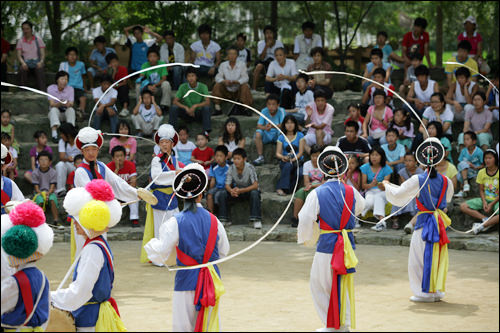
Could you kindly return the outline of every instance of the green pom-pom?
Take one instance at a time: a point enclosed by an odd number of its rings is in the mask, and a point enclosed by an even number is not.
[[[3,248],[6,253],[13,256],[21,259],[25,259],[31,255],[37,250],[38,246],[38,241],[36,233],[29,227],[24,225],[16,225],[8,230],[1,239]]]

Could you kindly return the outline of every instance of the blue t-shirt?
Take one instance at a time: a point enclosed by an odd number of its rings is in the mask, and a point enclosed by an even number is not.
[[[131,64],[131,68],[133,71],[137,71],[141,70],[141,66],[148,61],[147,56],[147,52],[149,48],[147,44],[143,41],[144,42],[136,42],[132,44]]]
[[[106,69],[108,65],[105,58],[108,54],[112,53],[116,53],[114,49],[112,48],[106,47],[105,50],[106,50],[105,55],[102,55],[96,48],[92,51],[89,59],[95,61],[96,61],[98,67],[102,69]]]
[[[210,166],[209,173],[209,177],[215,177],[216,183],[216,188],[221,189],[225,188],[226,177],[229,167],[230,166],[226,163],[224,167],[219,166],[218,164],[212,165]]]
[[[380,147],[385,151],[386,157],[388,162],[393,162],[398,160],[406,154],[405,147],[399,143],[398,144],[397,142],[395,150],[390,150],[388,144],[384,144]]]
[[[374,177],[375,177],[375,173],[372,171],[371,166],[369,163],[364,163],[360,168],[360,169],[362,173],[367,175],[367,182],[370,183],[372,182]],[[379,172],[376,178],[378,182],[382,182],[383,181],[385,176],[392,174],[393,172],[391,167],[387,165],[385,165]]]
[[[301,132],[297,132],[295,137],[294,140],[291,140],[292,145],[294,146],[295,152],[297,155],[298,153],[300,142],[300,140],[304,139],[304,134]],[[285,136],[281,135],[280,135],[278,139],[282,144],[283,151],[282,153],[283,155],[287,155],[287,153],[291,152],[291,148],[290,150],[286,149],[289,147],[288,143],[285,139]],[[305,156],[301,156],[300,160],[302,160]]]
[[[449,152],[448,155],[447,160],[448,158],[449,162],[453,163],[453,161],[451,155],[452,147],[450,142],[448,138],[446,137],[442,137],[440,140],[441,143],[445,149],[445,151]]]
[[[392,67],[390,63],[383,61],[382,64],[383,69],[386,71],[391,67]],[[366,66],[368,72],[369,74],[372,70],[374,66],[374,64],[370,61]],[[391,83],[390,77],[388,83]],[[370,78],[373,79],[373,76]]]
[[[62,62],[59,67],[59,71],[60,70],[66,71],[69,75],[69,80],[68,82],[69,86],[74,87],[72,88],[83,90],[83,83],[82,74],[86,74],[86,70],[85,65],[82,61],[76,61],[75,65],[74,66],[70,66],[68,62]]]
[[[383,62],[389,62],[389,57],[393,50],[390,44],[384,44],[386,45],[382,48],[383,56]],[[379,48],[379,46],[377,45],[375,45],[374,48]]]
[[[482,164],[483,162],[483,153],[482,149],[476,146],[472,154],[469,153],[467,148],[466,147],[462,149],[458,158],[459,163],[460,162],[465,161],[471,162],[476,167]]]
[[[271,115],[269,110],[266,106],[265,108],[260,111],[275,124],[278,126],[280,126],[284,119],[286,115],[284,108],[280,107],[278,107],[278,109],[274,116]],[[264,126],[268,124],[267,120],[261,116],[258,121],[258,124]],[[269,133],[277,134],[278,132],[277,128],[272,127]]]

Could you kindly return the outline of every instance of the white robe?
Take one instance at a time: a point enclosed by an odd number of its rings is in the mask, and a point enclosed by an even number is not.
[[[157,265],[161,265],[165,263],[178,244],[179,240],[179,235],[178,224],[176,218],[172,216],[160,229],[160,239],[152,238],[144,247],[150,260]],[[173,310],[172,314],[173,318],[173,332],[193,332],[195,327],[198,312],[195,308],[194,302],[195,290],[191,291],[174,291],[173,298]],[[230,247],[226,232],[221,222],[217,219],[219,239],[217,245],[220,259],[228,255]],[[201,203],[196,206],[202,207]]]
[[[12,195],[10,200],[13,201],[22,201],[26,198],[24,196],[17,185],[13,180],[12,183]],[[4,186],[4,182],[3,177],[0,177],[1,179],[1,188],[3,191]]]
[[[314,257],[310,275],[310,287],[316,310],[321,320],[326,326],[329,303],[332,284],[332,275],[331,264],[332,254],[316,252]],[[297,229],[298,244],[302,244],[307,241],[313,238],[314,230],[320,210],[319,202],[315,188],[307,197],[303,207],[299,213],[299,223]],[[362,212],[365,205],[365,200],[357,190],[353,188],[354,191],[355,205],[353,213],[358,217]],[[349,297],[347,297],[347,308],[345,325],[340,327],[338,331],[346,330],[350,325],[350,314]],[[335,329],[328,329],[324,328],[323,331],[335,331]],[[327,182],[336,181],[338,179],[331,179]]]
[[[444,297],[444,293],[438,291],[437,293],[428,293],[422,292],[422,284],[424,256],[426,242],[421,239],[422,228],[413,232],[410,246],[408,262],[408,271],[410,287],[415,296],[426,298],[436,296],[440,298]],[[419,197],[419,191],[420,187],[419,180],[419,175],[414,175],[399,186],[392,184],[387,184],[385,188],[387,200],[392,204],[400,207],[405,205],[408,201],[412,200],[415,196]],[[446,178],[448,185],[446,195],[446,200],[449,204],[453,198],[454,190],[452,181],[447,176]]]

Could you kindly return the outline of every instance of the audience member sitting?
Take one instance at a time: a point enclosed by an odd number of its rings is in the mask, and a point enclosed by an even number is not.
[[[383,51],[377,48],[373,48],[370,53],[370,62],[366,64],[365,70],[363,76],[366,78],[373,79],[374,72],[377,68],[381,68],[385,70],[385,75],[384,82],[390,83],[390,77],[392,70],[392,66],[388,63],[383,61]],[[370,86],[371,82],[366,80],[362,80],[363,87],[363,92]]]
[[[296,90],[296,87],[294,82],[298,74],[294,60],[286,58],[285,52],[284,48],[275,48],[275,60],[270,63],[266,75],[266,79],[265,90],[266,94],[275,94],[280,96],[280,106],[286,109],[291,109],[293,105],[293,96]]]
[[[257,125],[257,128],[254,139],[258,156],[253,162],[254,165],[260,165],[265,162],[263,154],[264,144],[272,143],[276,143],[280,134],[278,130],[272,125],[280,126],[286,115],[285,110],[281,107],[279,107],[279,97],[271,93],[266,99],[266,107],[260,111],[262,114],[272,121],[270,122],[260,115]]]
[[[362,97],[361,114],[366,117],[366,114],[368,107],[374,105],[374,94],[376,90],[383,90],[385,94],[385,104],[393,108],[393,103],[392,99],[393,95],[392,91],[396,91],[393,85],[384,81],[385,75],[385,71],[381,68],[377,68],[373,73],[373,80],[379,84],[372,83],[368,86]],[[383,84],[384,88],[381,87]]]
[[[353,186],[357,191],[361,191],[361,173],[360,169],[361,161],[355,154],[350,154],[348,160],[348,168],[345,174],[343,174],[340,180],[344,183],[348,185]],[[360,223],[358,221],[357,225]]]
[[[477,62],[471,57],[469,57],[469,53],[472,47],[469,41],[463,40],[458,43],[457,50],[457,55],[451,58],[446,62],[453,62],[453,64],[446,64],[445,68],[445,72],[447,75],[447,83],[449,88],[455,83],[456,79],[456,72],[458,68],[466,66],[471,72],[471,80],[476,82],[479,75],[479,72]]]
[[[394,175],[398,175],[400,170],[404,168],[404,157],[406,153],[404,146],[397,142],[399,135],[397,130],[393,128],[389,128],[386,132],[386,139],[387,143],[381,145],[386,155],[387,165],[394,169]],[[395,177],[395,181],[398,181],[397,177]]]
[[[276,157],[280,162],[280,176],[276,186],[276,192],[281,196],[291,193],[297,180],[297,168],[299,168],[299,173],[300,175],[301,164],[304,158],[303,158],[305,143],[304,134],[299,131],[297,119],[291,115],[286,115],[281,125],[281,131],[286,135],[280,135],[277,142],[276,149]],[[291,147],[286,140],[285,136],[291,143]],[[292,145],[296,155],[296,158],[292,151]]]
[[[480,197],[467,200],[460,205],[460,210],[467,215],[481,221],[480,223],[474,223],[472,229],[475,234],[486,231],[499,222],[499,215],[495,214],[489,219],[489,215],[493,212],[497,211],[499,206],[499,179],[498,156],[494,150],[488,149],[484,154],[483,159],[484,167],[478,173],[476,181],[479,185],[479,191]],[[481,214],[481,211],[482,211],[488,215]]]
[[[163,38],[160,35],[152,31],[146,26],[135,25],[124,28],[124,33],[127,39],[127,41],[125,45],[131,49],[130,56],[130,72],[134,72],[138,71],[142,69],[142,65],[149,60],[147,55],[148,55],[148,49]],[[143,40],[143,36],[144,32],[148,33],[156,38],[156,40],[154,39]],[[132,37],[129,32],[132,29]]]
[[[68,73],[69,77],[68,85],[74,88],[74,95],[73,100],[75,104],[78,100],[79,107],[76,111],[78,116],[82,118],[86,108],[86,102],[84,74],[86,76],[87,71],[84,63],[78,60],[78,49],[75,47],[68,47],[65,52],[66,58],[67,61],[60,63],[59,67],[59,71],[63,71]]]
[[[73,164],[75,168],[72,172],[68,174],[66,181],[66,185],[67,191],[72,190],[70,189],[74,188],[74,179],[76,168],[81,164],[83,160],[83,155],[81,154],[77,154],[79,155],[75,155],[73,160]]]
[[[412,31],[407,32],[403,37],[402,46],[402,54],[405,64],[405,70],[411,65],[411,62],[409,56],[412,52],[417,52],[426,57],[428,66],[432,69],[432,63],[430,58],[429,49],[429,34],[425,30],[427,26],[427,19],[419,17],[414,20],[413,27]]]
[[[305,107],[310,103],[314,102],[314,94],[312,90],[307,89],[308,76],[302,73],[298,75],[296,80],[297,92],[295,96],[295,108],[288,110],[286,110],[287,114],[290,114],[296,118],[300,126],[303,126],[305,123],[306,114]]]
[[[362,136],[367,139],[372,146],[386,143],[385,138],[385,134],[393,117],[393,111],[385,104],[386,96],[384,91],[378,88],[373,94],[374,105],[369,107],[363,125],[363,132]]]
[[[103,36],[97,36],[93,42],[96,48],[92,50],[89,59],[90,67],[87,69],[90,86],[90,88],[94,88],[94,79],[105,74],[107,69],[108,65],[106,61],[106,56],[111,53],[116,53],[113,48],[106,47],[106,38]]]
[[[264,40],[260,40],[257,45],[257,55],[255,64],[255,68],[253,73],[252,90],[255,92],[259,78],[261,72],[267,73],[269,65],[275,58],[275,52],[276,48],[284,48],[283,42],[277,40],[277,36],[276,29],[272,26],[266,25],[263,30],[264,36]]]
[[[221,63],[219,70],[215,78],[216,83],[212,91],[212,95],[218,97],[233,100],[251,106],[253,103],[253,98],[248,84],[249,76],[248,78],[247,68],[245,62],[237,61],[238,55],[238,51],[236,47],[232,46],[227,49],[227,61]],[[221,109],[221,101],[217,99],[214,99],[214,103],[215,113],[212,115],[217,115],[222,114]]]
[[[462,183],[462,190],[454,196],[458,197],[462,197],[467,195],[470,190],[470,186],[468,180],[477,176],[478,170],[484,167],[482,163],[483,161],[483,151],[476,145],[477,141],[477,136],[473,131],[469,131],[464,134],[464,143],[465,147],[461,150],[458,159],[458,163],[457,167],[459,174],[458,172],[457,178],[460,183]]]
[[[361,116],[361,106],[356,103],[352,103],[348,105],[347,109],[349,117],[344,121],[344,126],[349,121],[353,121],[358,123],[358,136],[361,136],[363,132],[363,129],[362,129],[364,121],[364,117]]]
[[[45,65],[46,47],[42,38],[33,34],[33,24],[29,21],[24,21],[21,26],[23,35],[17,42],[16,48],[17,56],[17,60],[20,65],[18,72],[19,85],[23,86],[27,85],[28,74],[32,72],[35,74],[38,90],[44,91],[46,89],[45,80]]]
[[[138,133],[137,136],[151,136],[153,132],[157,131],[163,119],[162,111],[160,107],[156,104],[155,99],[150,90],[144,89],[141,93],[138,102],[134,108],[133,113],[131,117],[133,123]]]
[[[98,105],[95,111],[94,118],[93,127],[100,131],[102,118],[107,115],[110,121],[111,133],[117,133],[117,126],[118,122],[117,109],[115,104],[117,99],[117,90],[111,89],[107,92],[106,92],[108,88],[112,85],[113,81],[110,75],[105,74],[101,78],[100,86],[93,89],[92,93],[94,101]]]
[[[236,45],[238,52],[238,56],[237,60],[242,62],[246,64],[246,65],[248,69],[251,65],[251,51],[249,48],[245,47],[246,39],[247,41],[247,36],[243,33],[239,33],[237,36],[235,45]]]
[[[359,124],[355,121],[349,120],[344,125],[344,136],[340,137],[337,141],[336,146],[340,148],[344,153],[349,154],[354,154],[359,157],[364,159],[368,157],[369,152],[371,151],[371,147],[368,141],[364,138],[358,135],[359,131]]]
[[[479,69],[484,61],[482,57],[483,46],[482,48],[483,42],[481,34],[476,30],[477,25],[476,20],[474,16],[468,16],[464,22],[464,32],[459,34],[457,37],[458,41],[467,40],[471,45],[470,55],[478,64]]]
[[[118,124],[118,134],[111,139],[109,143],[110,147],[109,148],[109,153],[112,154],[112,150],[117,146],[122,146],[125,150],[125,156],[126,160],[135,163],[137,150],[137,142],[135,138],[128,136],[132,134],[131,133],[130,126],[128,122],[124,120],[120,120]]]
[[[432,104],[430,102],[432,94],[439,92],[439,84],[435,81],[429,78],[429,69],[425,65],[421,65],[414,69],[417,80],[411,84],[410,89],[407,95],[406,99],[412,107],[417,112],[419,117],[421,117],[426,108]],[[410,111],[407,105],[404,105],[404,107],[409,113]],[[415,116],[412,112],[411,114],[415,117]]]
[[[205,170],[208,175],[208,170],[213,162],[215,153],[212,148],[207,146],[208,144],[208,136],[203,133],[199,133],[196,137],[197,146],[192,152],[191,158],[191,162],[198,163],[204,166]]]
[[[214,202],[220,202],[220,195],[224,196],[226,192],[225,186],[227,174],[230,166],[226,163],[228,150],[224,145],[218,145],[215,150],[215,163],[211,165],[209,171],[208,175],[210,180],[209,187],[207,193],[207,209],[212,213],[214,213]],[[225,221],[224,226],[226,227],[230,225],[229,221]]]
[[[437,121],[441,123],[443,127],[443,131],[445,136],[451,141],[453,140],[452,133],[452,129],[451,125],[454,119],[454,115],[449,106],[445,102],[444,96],[441,92],[437,92],[431,95],[431,106],[427,107],[424,112],[422,116],[422,121],[424,126],[427,126],[429,122],[433,121]],[[419,130],[420,134],[417,134],[417,139],[421,141],[418,137],[425,133],[424,128],[421,123]],[[416,149],[416,145],[414,148]]]
[[[166,30],[163,35],[163,38],[166,42],[160,46],[160,59],[165,63],[185,63],[185,51],[183,46],[175,41],[175,33],[171,30]],[[178,90],[181,83],[185,82],[185,79],[183,66],[175,66],[167,68],[167,70],[172,78],[172,86],[174,90]]]
[[[494,74],[492,81],[493,85],[489,84],[487,92],[486,95],[488,99],[487,105],[489,106],[489,109],[492,113],[495,121],[499,121],[499,73],[498,69],[497,69]]]
[[[459,121],[463,121],[467,110],[473,108],[472,101],[472,96],[477,92],[479,87],[475,82],[470,80],[470,72],[466,67],[461,67],[456,70],[455,74],[456,78],[456,83],[450,86],[447,93],[445,97],[446,103],[448,103],[454,113],[454,120]]]
[[[493,139],[491,131],[491,125],[493,121],[493,116],[486,105],[486,96],[482,91],[475,92],[472,97],[473,108],[466,109],[463,132],[459,134],[458,141],[461,150],[463,147],[464,135],[468,130],[472,131],[477,135],[478,141],[478,145],[485,151],[491,146]]]
[[[409,90],[410,86],[413,82],[417,81],[417,78],[414,70],[422,64],[422,56],[417,52],[409,54],[409,57],[411,64],[407,69],[405,77],[402,85],[400,85],[399,90],[399,94],[402,95],[407,95],[407,89]]]
[[[445,149],[445,158],[452,162],[452,158],[451,154],[452,148],[450,140],[445,136],[444,137],[443,127],[442,123],[441,123],[437,121],[433,121],[428,123],[427,127],[427,131],[429,135],[429,137],[434,137],[438,138]],[[420,145],[422,141],[416,140],[415,141],[415,149]],[[414,149],[411,150],[414,151]]]
[[[11,136],[7,133],[2,131],[1,136],[1,142],[8,150],[12,157],[12,160],[10,164],[6,165],[4,170],[3,171],[3,175],[13,180],[18,176],[17,165],[18,167],[18,153],[16,149],[12,147],[12,141]]]
[[[111,53],[106,56],[106,61],[108,65],[107,74],[110,75],[115,82],[127,76],[128,72],[127,67],[119,65],[119,61],[118,57],[115,53]],[[117,90],[117,101],[122,105],[122,109],[119,116],[125,117],[129,115],[129,109],[128,111],[129,101],[129,90],[128,79],[124,79],[126,80],[121,81],[113,88]]]
[[[14,124],[11,123],[11,111],[7,109],[3,109],[1,112],[1,132],[4,133],[4,132],[10,135],[12,143],[12,147],[18,151],[19,151],[19,144],[16,139],[15,136],[15,129]]]
[[[59,162],[56,164],[57,180],[56,194],[60,197],[64,197],[66,193],[65,187],[68,175],[68,174],[77,169],[73,162],[76,155],[81,154],[81,150],[77,148],[75,141],[78,131],[74,126],[68,123],[63,123],[59,128],[60,137],[58,145],[59,158]]]
[[[178,143],[173,149],[175,153],[176,158],[185,165],[191,164],[191,159],[193,151],[197,148],[193,142],[188,140],[189,138],[189,131],[187,126],[180,126],[177,131],[179,139]]]
[[[211,39],[212,28],[207,24],[203,24],[198,27],[198,32],[199,40],[191,44],[190,48],[193,52],[191,62],[199,66],[197,74],[201,77],[213,77],[217,74],[217,70],[221,62],[220,48],[219,44],[212,40]]]
[[[457,177],[458,171],[455,165],[448,159],[444,158],[442,161],[435,166],[437,172],[442,175],[448,177],[452,182],[455,190],[458,189],[458,182]]]
[[[393,121],[389,123],[389,128],[395,128],[398,132],[398,138],[397,142],[405,147],[406,152],[410,151],[413,139],[415,138],[414,128],[414,124],[411,122],[411,118],[407,110],[401,108],[397,108],[393,113]]]
[[[374,47],[375,49],[377,48],[382,50],[383,54],[383,62],[391,63],[393,61],[399,63],[404,63],[404,59],[400,56],[395,53],[390,43],[387,43],[388,39],[388,34],[384,31],[379,31],[377,34],[376,39],[376,43]],[[410,55],[410,59],[411,61],[411,57]]]
[[[335,110],[333,106],[326,102],[326,94],[320,88],[314,92],[314,103],[311,103],[306,106],[306,127],[309,127],[305,137],[306,143],[306,151],[309,155],[311,147],[315,144],[322,146],[331,144],[333,133],[331,126]]]
[[[51,147],[47,145],[48,137],[46,133],[41,130],[35,132],[33,136],[37,144],[31,148],[29,152],[30,158],[30,164],[31,168],[24,173],[24,178],[30,183],[32,183],[32,173],[38,166],[38,154],[43,151],[53,154]]]
[[[53,225],[57,226],[61,224],[59,220],[58,207],[58,202],[57,197],[54,192],[55,192],[57,180],[57,172],[51,167],[52,159],[52,154],[46,151],[42,151],[37,155],[38,167],[32,172],[32,183],[34,187],[35,195],[32,200],[46,212],[47,205],[50,205],[50,209],[53,217]]]
[[[211,132],[211,124],[210,101],[208,97],[204,97],[194,93],[185,96],[189,90],[194,90],[200,94],[209,95],[208,87],[204,83],[198,82],[197,72],[195,68],[189,67],[186,70],[186,83],[181,84],[174,99],[172,108],[170,109],[169,122],[174,128],[177,126],[177,120],[179,116],[189,121],[201,121],[202,123],[203,129],[207,134]]]
[[[308,86],[311,90],[322,89],[326,95],[326,99],[331,99],[333,95],[333,91],[331,87],[331,82],[332,74],[311,74],[308,82]],[[332,69],[331,65],[327,62],[323,60],[325,57],[325,50],[321,47],[316,47],[311,50],[311,56],[314,62],[307,67],[307,72],[324,71],[331,71]]]
[[[69,74],[64,71],[57,71],[55,78],[55,84],[50,85],[47,89],[47,93],[66,103],[60,102],[48,96],[49,106],[49,111],[48,116],[51,129],[51,134],[53,143],[57,143],[58,140],[57,135],[57,128],[61,125],[61,121],[65,121],[72,124],[74,127],[76,119],[76,114],[73,108],[75,92],[74,94],[74,88],[68,85]]]
[[[303,34],[296,36],[294,42],[294,51],[293,49],[294,58],[298,70],[306,70],[308,66],[312,64],[313,62],[312,56],[310,54],[312,49],[316,47],[322,47],[322,43],[321,36],[314,33],[315,25],[313,22],[307,21],[302,24],[302,30]]]
[[[219,136],[218,145],[224,145],[228,150],[227,157],[228,161],[232,159],[232,154],[235,149],[240,148],[244,149],[245,147],[246,140],[242,133],[240,124],[237,118],[233,117],[229,117],[226,121],[224,125],[223,133],[220,138]]]

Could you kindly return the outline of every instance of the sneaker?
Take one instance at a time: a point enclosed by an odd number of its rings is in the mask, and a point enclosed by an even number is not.
[[[264,158],[262,155],[260,156],[255,160],[253,162],[254,165],[257,166],[262,165],[264,162]]]
[[[120,112],[119,115],[121,117],[127,117],[130,113],[128,109],[123,108]]]
[[[361,228],[361,225],[358,220],[356,220],[355,225],[355,229],[357,229]]]
[[[83,121],[84,119],[84,113],[81,109],[77,108],[79,109],[76,109],[76,116],[78,121]]]
[[[487,227],[484,227],[484,221],[488,219],[489,218],[484,218],[486,219],[483,219],[483,223],[474,223],[472,229],[473,233],[476,235],[482,232],[486,232],[488,230],[493,226],[491,225]]]
[[[291,220],[291,227],[296,228],[297,228],[298,224],[299,220],[298,222],[298,218],[294,217],[292,217]]]
[[[410,301],[414,302],[418,302],[429,303],[436,301],[435,300],[434,296],[428,297],[415,296],[411,296],[410,299]]]
[[[140,227],[139,221],[136,219],[132,220],[131,219],[132,226],[133,228]]]
[[[66,193],[66,192],[67,191],[63,190],[59,192],[58,191],[57,196],[58,198],[62,198],[65,197]]]
[[[404,230],[406,234],[410,234],[412,233],[414,228],[412,224],[410,223],[412,222],[410,222],[406,224],[404,228]]]
[[[467,182],[466,184],[464,184],[463,188],[463,192],[467,192],[470,191],[470,186]]]
[[[255,220],[253,223],[253,228],[256,229],[262,229],[262,222],[259,220]]]
[[[54,137],[53,135],[51,139],[54,144],[56,144],[60,141],[59,140],[57,136]]]
[[[393,219],[392,222],[392,229],[397,230],[399,229],[399,226],[398,219]]]
[[[254,89],[251,89],[251,94],[254,95],[258,93],[258,91]]]
[[[454,197],[459,198],[465,197],[464,196],[464,192],[462,191],[460,191],[454,195]]]
[[[219,218],[219,220],[222,224],[224,227],[228,227],[228,226],[232,225],[232,222],[227,219],[223,218]]]
[[[386,226],[385,222],[380,222],[375,225],[376,226],[371,227],[371,229],[378,232],[386,230]]]

